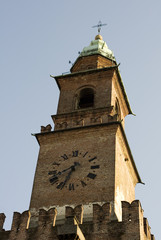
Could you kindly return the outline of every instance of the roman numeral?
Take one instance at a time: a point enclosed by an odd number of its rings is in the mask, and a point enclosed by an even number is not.
[[[71,183],[69,185],[69,190],[74,190],[74,185],[75,184]]]
[[[73,154],[72,157],[77,157],[78,156],[78,152],[79,152],[77,149],[76,151],[72,151]]]
[[[92,158],[88,161],[90,162],[95,160],[96,159],[98,158],[96,156]]]
[[[52,165],[56,165],[59,166],[60,164],[56,162],[53,162]]]
[[[48,175],[55,175],[57,171],[56,170],[54,171],[50,171],[49,170]]]
[[[87,184],[83,181],[81,181],[82,186],[85,187]]]
[[[51,177],[49,181],[50,181],[51,184],[53,184],[57,182],[58,181],[58,177],[56,176],[52,176],[54,177]]]
[[[65,160],[69,159],[67,158],[69,157],[65,154],[62,156],[61,157]]]
[[[62,189],[64,186],[64,182],[61,182],[57,187],[57,189]]]
[[[97,165],[93,165],[92,167],[91,165],[91,169],[97,169],[101,166]]]
[[[83,159],[88,153],[87,151],[83,156]]]
[[[89,178],[93,179],[98,175],[91,173],[90,173],[86,176]]]

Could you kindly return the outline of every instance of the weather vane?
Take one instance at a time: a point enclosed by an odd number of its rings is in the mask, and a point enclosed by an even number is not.
[[[100,34],[101,28],[102,26],[106,26],[108,24],[102,24],[101,20],[100,22],[99,20],[98,24],[92,27],[93,28],[97,27],[98,29],[98,34]]]

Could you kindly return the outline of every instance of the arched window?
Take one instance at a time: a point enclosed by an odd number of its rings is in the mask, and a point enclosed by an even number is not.
[[[79,95],[78,108],[84,108],[93,107],[94,105],[94,90],[91,88],[85,88],[81,90]]]

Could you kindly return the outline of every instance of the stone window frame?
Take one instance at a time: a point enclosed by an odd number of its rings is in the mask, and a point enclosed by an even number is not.
[[[77,89],[75,94],[74,97],[74,102],[73,100],[74,104],[74,110],[79,110],[90,109],[95,107],[95,100],[96,90],[94,86],[92,85],[87,85],[83,86]],[[94,98],[93,101],[93,106],[81,108],[79,106],[80,95],[83,90],[84,90],[87,89],[92,89],[93,93],[94,96],[92,97]]]

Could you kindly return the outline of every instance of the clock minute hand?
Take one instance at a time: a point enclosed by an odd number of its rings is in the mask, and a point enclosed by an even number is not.
[[[75,164],[70,167],[71,169],[67,176],[66,177],[64,181],[61,185],[60,189],[64,189],[63,188],[68,180],[69,180],[71,175],[74,170],[75,172],[75,167],[81,165],[77,162],[75,162],[73,163]]]
[[[73,168],[71,168],[70,172],[69,172],[64,181],[61,185],[60,189],[64,189],[63,188],[68,180],[70,179],[71,174],[73,170]],[[72,167],[73,167],[73,166],[72,165]]]

